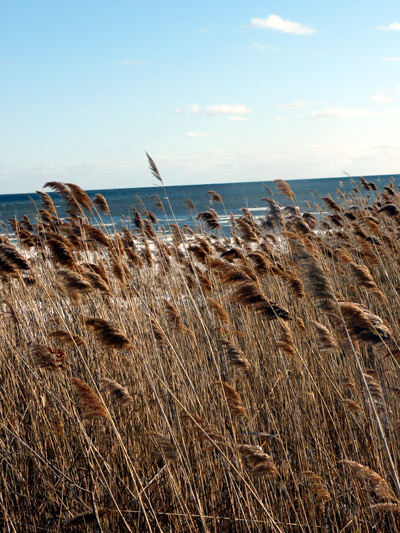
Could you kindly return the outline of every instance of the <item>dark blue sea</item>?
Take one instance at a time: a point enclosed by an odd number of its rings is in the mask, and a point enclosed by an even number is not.
[[[147,210],[155,214],[160,225],[166,226],[176,220],[179,225],[187,224],[192,227],[198,213],[211,207],[218,212],[222,225],[227,222],[227,217],[232,211],[235,216],[240,215],[243,207],[248,208],[256,218],[264,216],[268,213],[267,204],[262,201],[262,197],[271,197],[284,207],[293,203],[278,191],[275,182],[241,182],[237,183],[200,185],[170,186],[165,187],[157,186],[141,188],[97,190],[86,191],[92,199],[98,192],[106,198],[112,215],[101,214],[102,223],[106,225],[113,224],[117,227],[122,224],[127,224],[132,217],[132,205],[140,212]],[[322,206],[321,197],[329,195],[337,202],[339,189],[345,195],[351,194],[354,188],[359,189],[360,178],[347,177],[290,180],[288,182],[296,198],[294,202],[303,211],[316,211],[316,205]],[[40,204],[40,197],[35,193],[30,194],[0,195],[0,220],[7,224],[8,219],[18,219],[23,215],[27,215],[34,223]],[[375,182],[379,191],[393,178],[399,183],[400,174],[364,176],[365,180]],[[60,218],[66,217],[64,202],[57,194],[47,188],[42,190],[49,193],[56,205]],[[222,198],[223,203],[210,200],[209,190],[217,192]],[[187,203],[188,198],[195,205],[195,211],[188,210]],[[156,205],[158,196],[165,208],[161,211]],[[365,193],[362,194],[376,195],[376,192]],[[95,223],[100,221],[96,215]]]

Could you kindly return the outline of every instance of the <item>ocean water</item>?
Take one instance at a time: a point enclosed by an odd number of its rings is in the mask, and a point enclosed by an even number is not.
[[[197,214],[212,207],[219,215],[223,226],[231,212],[236,216],[240,215],[243,207],[248,208],[256,218],[264,216],[268,213],[267,204],[260,199],[264,197],[273,197],[282,207],[294,203],[277,191],[275,182],[241,182],[233,183],[198,185],[168,186],[164,189],[160,186],[141,188],[97,190],[86,191],[92,199],[98,192],[106,198],[112,216],[101,213],[101,224],[118,226],[128,224],[132,217],[132,205],[140,212],[147,210],[152,211],[156,216],[160,225],[167,226],[175,221],[180,225],[187,224],[194,228]],[[338,198],[337,188],[346,195],[352,193],[354,187],[358,188],[360,180],[356,177],[338,177],[331,178],[289,180],[289,184],[296,197],[294,202],[302,210],[310,210],[304,202],[308,201],[311,207],[311,211],[316,210],[315,204],[322,206],[321,197],[329,195],[334,199]],[[0,195],[0,220],[7,224],[8,219],[18,219],[23,215],[27,215],[33,223],[40,207],[40,198],[36,193],[28,194]],[[366,180],[375,182],[379,191],[394,177],[396,183],[400,183],[400,174],[395,175],[364,176]],[[54,201],[60,218],[66,217],[64,201],[49,189],[42,189],[50,194]],[[222,198],[223,203],[210,200],[209,190],[217,192]],[[189,198],[197,210],[190,212],[185,202]],[[165,210],[158,209],[155,204],[155,194],[161,201]],[[100,223],[99,217],[94,216],[94,223]],[[374,197],[375,192],[365,193]]]

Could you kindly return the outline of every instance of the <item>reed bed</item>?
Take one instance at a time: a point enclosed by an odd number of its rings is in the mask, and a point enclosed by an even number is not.
[[[362,178],[350,195],[323,198],[317,214],[301,213],[288,183],[279,180],[274,194],[264,198],[270,214],[257,221],[245,207],[241,217],[231,216],[229,229],[220,227],[218,210],[225,207],[217,191],[208,191],[215,208],[199,214],[188,200],[197,228],[179,228],[172,218],[159,221],[151,211],[132,209],[131,218],[107,230],[103,220],[110,215],[106,199],[98,194],[93,202],[78,185],[53,182],[46,184],[64,200],[69,218],[60,219],[51,197],[42,191],[36,217],[10,221],[12,232],[3,231],[0,246],[1,308],[0,335],[0,453],[1,461],[0,522],[2,531],[125,531],[286,532],[399,531],[400,502],[399,468],[400,392],[400,196],[393,180],[378,193],[376,185]],[[161,175],[150,157],[150,169],[163,188]]]

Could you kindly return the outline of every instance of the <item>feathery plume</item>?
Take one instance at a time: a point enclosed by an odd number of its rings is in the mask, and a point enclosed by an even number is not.
[[[146,151],[146,154],[151,172],[155,178],[161,182],[162,182],[162,179],[159,171],[154,161]]]
[[[292,320],[287,310],[281,307],[277,304],[267,299],[252,281],[245,281],[238,284],[237,290],[231,295],[230,299],[235,302],[247,306],[251,306],[260,317],[269,320],[280,318],[284,320]]]
[[[277,190],[291,200],[295,199],[295,195],[287,182],[281,179],[277,179],[273,181],[276,185]]]
[[[218,342],[225,351],[227,355],[229,364],[236,367],[245,372],[249,372],[251,369],[251,365],[250,363],[242,351],[231,342],[226,339],[218,339]]]
[[[128,391],[127,388],[121,385],[115,381],[111,379],[105,378],[101,378],[100,381],[103,387],[110,395],[115,401],[124,407],[127,407],[133,405],[133,400]]]
[[[160,433],[154,431],[147,433],[155,439],[159,452],[159,456],[161,456],[164,460],[169,461],[177,461],[177,456],[176,449],[174,445],[169,438]]]
[[[93,330],[98,341],[107,348],[113,348],[121,350],[126,349],[128,350],[133,349],[131,342],[121,330],[106,320],[105,319],[88,317],[85,321],[87,328]]]
[[[252,475],[257,477],[266,475],[272,477],[277,476],[278,470],[271,457],[271,456],[265,453],[260,446],[256,446],[243,444],[237,447],[237,449],[243,458],[246,460],[250,467]]]
[[[98,210],[105,213],[110,213],[109,207],[107,202],[104,196],[99,193],[96,193],[93,200],[93,204],[97,207]]]
[[[225,445],[226,443],[225,438],[218,429],[208,423],[203,419],[196,415],[190,415],[186,414],[181,417],[188,425],[192,431],[194,438],[200,442],[205,442],[208,449],[211,449],[217,446]]]
[[[59,349],[54,349],[50,347],[39,344],[33,342],[29,342],[28,345],[30,354],[34,364],[40,368],[44,368],[48,370],[59,370],[66,371],[66,355],[64,351]]]
[[[357,476],[358,478],[368,482],[379,499],[384,500],[396,500],[395,496],[392,490],[389,486],[387,482],[377,473],[368,467],[354,461],[348,460],[342,460],[338,463],[347,468]]]
[[[238,392],[229,384],[225,382],[221,382],[226,396],[227,402],[228,407],[232,415],[237,416],[241,416],[248,417],[247,411],[243,404],[240,396]]]
[[[99,417],[108,419],[109,417],[105,408],[104,407],[102,402],[99,397],[87,383],[83,380],[73,377],[72,377],[71,381],[76,391],[80,401],[79,406],[81,410],[83,420],[91,420]]]

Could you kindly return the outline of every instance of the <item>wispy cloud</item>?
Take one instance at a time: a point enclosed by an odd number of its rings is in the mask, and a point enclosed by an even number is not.
[[[144,62],[137,60],[124,60],[123,62],[122,60],[122,65],[129,66],[139,66],[144,64]]]
[[[248,120],[244,115],[251,113],[253,109],[241,104],[228,104],[214,105],[203,107],[197,104],[193,104],[186,109],[178,108],[175,111],[176,114],[182,114],[200,116],[222,116],[227,118],[230,120],[240,122]]]
[[[383,31],[400,31],[400,23],[398,22],[394,22],[396,23],[392,23],[387,26],[378,26],[377,29]]]
[[[395,101],[395,98],[389,96],[384,93],[379,93],[369,98],[370,101],[380,103],[387,103]]]
[[[186,137],[190,138],[205,137],[209,137],[212,135],[208,133],[198,133],[189,131],[189,132],[186,133]]]
[[[259,29],[271,29],[291,34],[300,35],[306,36],[315,33],[315,30],[309,27],[303,25],[299,23],[288,20],[282,19],[280,16],[273,14],[264,19],[260,18],[252,18],[250,25],[252,28]]]
[[[383,57],[382,56],[381,61],[392,62],[400,62],[400,57]]]
[[[264,51],[274,51],[278,48],[270,45],[265,45],[255,42],[253,44],[252,42],[251,48],[254,49]]]
[[[371,117],[378,116],[384,116],[386,113],[375,112],[368,110],[364,109],[344,108],[338,107],[334,107],[323,110],[316,111],[312,111],[307,117],[312,118],[346,118],[344,119],[357,118]]]

